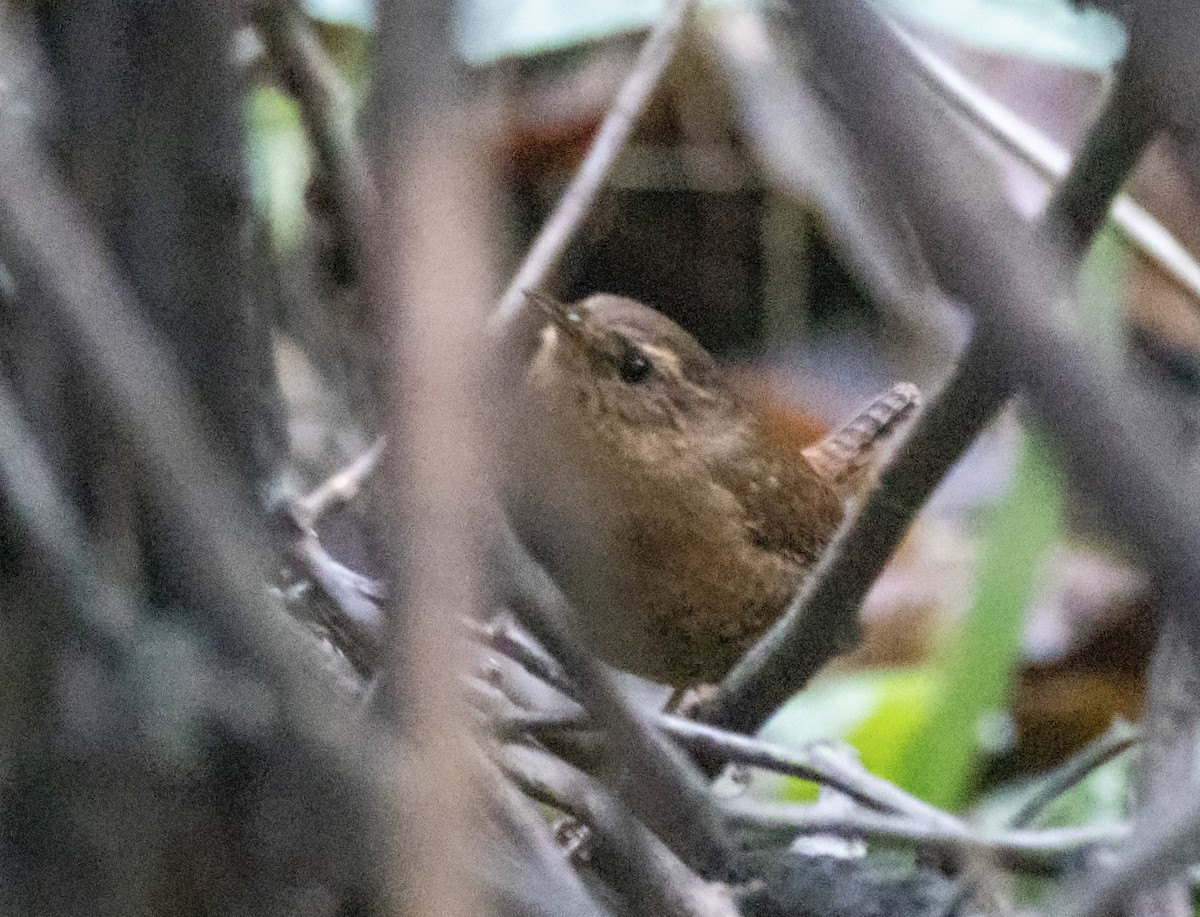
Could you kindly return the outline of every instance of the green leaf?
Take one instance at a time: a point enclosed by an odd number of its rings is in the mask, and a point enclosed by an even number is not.
[[[798,748],[815,741],[838,739],[845,741],[856,749],[864,766],[874,773],[890,779],[894,776],[895,750],[906,745],[915,729],[927,718],[934,685],[930,671],[922,669],[891,671],[874,671],[821,677],[782,707],[764,726],[759,735],[765,740],[785,747]],[[752,785],[752,791],[763,798],[804,801],[816,798],[816,787],[811,783],[795,779],[761,776]]]
[[[1025,618],[1047,555],[1061,534],[1061,485],[1047,449],[1028,433],[1022,439],[1012,484],[992,513],[983,537],[976,576],[974,600],[959,630],[941,651],[942,686],[930,717],[904,749],[897,767],[899,784],[941,808],[954,809],[963,805],[981,750],[981,727],[1006,709],[1013,670],[1018,662]]]
[[[272,88],[258,88],[251,93],[248,104],[248,148],[251,189],[256,209],[267,221],[275,248],[286,251],[296,245],[301,238],[305,217],[304,191],[310,175],[309,150],[296,105],[289,97]]]
[[[1125,350],[1124,336],[1125,320],[1125,290],[1130,254],[1129,246],[1123,233],[1111,223],[1099,233],[1083,265],[1078,285],[1079,316],[1084,326],[1084,334],[1097,349],[1103,359],[1117,369]]]

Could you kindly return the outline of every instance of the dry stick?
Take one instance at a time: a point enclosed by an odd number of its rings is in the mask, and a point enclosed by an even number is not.
[[[620,892],[638,912],[666,917],[736,916],[728,894],[719,892],[717,886],[702,881],[643,826],[633,821],[628,811],[611,796],[604,785],[539,748],[508,745],[493,753],[500,767],[532,798],[558,809],[589,826],[597,843],[591,855],[592,866],[604,880]]]
[[[481,755],[485,759],[480,764],[486,794],[485,825],[499,836],[488,838],[489,847],[503,852],[496,859],[497,863],[506,861],[501,857],[511,857],[511,866],[505,870],[495,869],[487,875],[495,885],[503,885],[504,899],[494,892],[493,901],[498,913],[513,913],[539,917],[604,917],[605,913],[587,892],[581,880],[548,831],[545,820],[529,798],[522,794],[493,761]],[[505,899],[516,899],[509,905]]]
[[[361,270],[368,252],[379,203],[366,155],[352,122],[350,93],[296,0],[270,0],[254,7],[254,20],[267,52],[283,73],[285,84],[296,100],[304,125],[313,145],[322,172],[329,185],[335,232],[351,252],[356,272]]]
[[[967,830],[962,820],[907,793],[893,784],[868,772],[860,765],[821,742],[799,750],[786,748],[676,716],[663,714],[653,722],[661,732],[692,752],[714,758],[723,763],[739,764],[810,781],[833,788],[858,803],[881,812],[902,816],[949,830]],[[510,702],[505,704],[506,712],[495,717],[492,726],[495,733],[505,741],[518,741],[523,738],[548,739],[565,732],[580,732],[595,728],[586,711],[563,697],[561,706],[551,710],[523,711]],[[485,704],[494,696],[480,697]]]
[[[1164,632],[1169,648],[1191,653],[1200,635],[1200,504],[1192,479],[1164,433],[1170,423],[1147,407],[1134,414],[1121,381],[1094,355],[1063,314],[1059,285],[1047,282],[1057,271],[1053,250],[991,212],[977,217],[978,188],[970,178],[943,168],[944,154],[930,143],[931,112],[919,104],[899,64],[893,38],[872,12],[860,8],[855,15],[830,0],[814,0],[797,8],[797,14],[821,40],[814,44],[848,101],[845,110],[866,142],[872,142],[916,215],[918,229],[939,257],[971,268],[959,273],[960,295],[992,333],[997,356],[1016,382],[1025,386],[1042,423],[1064,454],[1068,471],[1104,512],[1106,523],[1153,572],[1168,616]],[[1159,44],[1145,45],[1146,34],[1135,28],[1131,37],[1131,58],[1156,92],[1142,92],[1142,119],[1154,119],[1159,100],[1177,86],[1153,71],[1166,56]],[[1105,887],[1106,895],[1089,894],[1088,912],[1097,913],[1119,906],[1121,889],[1101,877],[1113,868],[1107,864],[1086,876],[1087,887]],[[1147,852],[1165,842],[1163,834],[1148,825],[1136,833],[1124,852],[1124,860],[1163,865]],[[1178,695],[1161,698],[1165,712],[1179,714],[1187,733],[1195,719],[1195,661],[1190,662],[1193,677]],[[1157,39],[1194,42],[1194,32],[1176,22],[1159,24]],[[1167,792],[1178,792],[1178,782],[1148,802],[1150,813],[1160,819]],[[1179,743],[1175,761],[1192,753],[1189,741]],[[1165,872],[1147,869],[1140,886]],[[1183,837],[1197,826],[1186,822],[1178,830]],[[1187,57],[1194,72],[1194,48]]]
[[[994,343],[987,328],[976,329],[953,375],[917,421],[858,515],[845,523],[783,617],[728,675],[713,698],[698,709],[696,718],[738,731],[753,731],[833,657],[848,649],[858,637],[858,609],[914,518],[938,484],[1014,392],[1013,385],[997,364]],[[1123,67],[1100,115],[1096,119],[1067,177],[1058,185],[1038,225],[1043,237],[1066,238],[1072,259],[1080,258],[1103,224],[1111,202],[1155,134],[1155,127],[1145,110],[1136,82]],[[943,285],[952,290],[959,286],[956,275],[969,268],[951,263],[938,272]]]
[[[570,626],[572,612],[564,596],[545,571],[530,558],[513,533],[505,528],[497,548],[497,584],[509,594],[500,596],[528,624],[541,644],[572,674],[584,704],[609,733],[614,759],[621,761],[629,776],[618,785],[632,813],[663,839],[682,860],[706,878],[726,878],[735,873],[737,865],[711,799],[693,768],[622,695],[608,670],[583,646]]]
[[[1047,181],[1056,181],[1067,174],[1071,158],[1067,151],[1009,109],[982,91],[956,69],[903,30],[896,27],[897,33],[910,49],[924,79],[943,98],[1002,147]],[[1111,219],[1131,244],[1195,300],[1200,300],[1200,265],[1161,223],[1129,197],[1121,193],[1113,201]]]
[[[347,504],[357,497],[365,481],[375,469],[386,443],[385,437],[379,437],[370,447],[346,466],[319,484],[305,496],[296,501],[295,510],[299,522],[306,527],[312,527],[325,515],[331,511]]]
[[[1081,853],[1100,845],[1110,845],[1125,838],[1127,832],[1120,828],[1073,828],[1038,831],[1016,831],[987,835],[965,827],[950,829],[919,821],[860,810],[852,815],[828,815],[809,805],[775,805],[763,803],[732,802],[725,805],[725,811],[736,821],[762,829],[777,830],[786,834],[837,834],[848,838],[860,837],[883,842],[904,843],[926,851],[963,858],[986,855],[1016,870],[1039,872],[1059,869],[1067,862],[1075,861]]]
[[[554,211],[542,228],[500,301],[493,319],[494,325],[502,327],[520,311],[525,291],[539,289],[559,261],[592,205],[609,171],[624,145],[633,126],[646,105],[673,55],[689,0],[670,0],[666,10],[651,31],[632,70],[622,86],[612,107],[606,116],[586,156],[565,190]]]
[[[815,782],[832,788],[861,804],[879,811],[902,816],[947,830],[967,830],[960,819],[909,794],[893,784],[868,772],[860,765],[821,742],[800,750],[788,749],[677,716],[662,715],[657,725],[666,734],[694,752],[726,762],[750,766]]]

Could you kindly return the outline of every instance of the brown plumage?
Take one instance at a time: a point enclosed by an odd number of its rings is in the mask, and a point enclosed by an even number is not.
[[[574,600],[588,636],[608,662],[657,681],[679,686],[718,680],[780,614],[842,521],[846,496],[861,482],[881,441],[913,410],[918,398],[912,386],[897,386],[839,431],[809,449],[774,433],[730,387],[714,359],[684,330],[658,312],[630,299],[600,294],[568,307],[538,295],[527,305],[545,315],[519,385],[506,448],[505,501],[517,531]]]

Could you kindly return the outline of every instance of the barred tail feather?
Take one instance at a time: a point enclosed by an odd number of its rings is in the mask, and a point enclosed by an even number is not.
[[[875,468],[893,437],[920,408],[922,400],[919,390],[911,383],[898,383],[881,395],[851,420],[804,451],[805,456],[819,474],[845,496],[852,496],[861,488],[867,477]]]

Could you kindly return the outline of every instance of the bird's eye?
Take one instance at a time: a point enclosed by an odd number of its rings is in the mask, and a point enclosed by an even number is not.
[[[623,353],[620,360],[619,369],[620,378],[626,383],[635,384],[642,382],[649,376],[652,366],[649,360],[637,347],[629,346]]]

